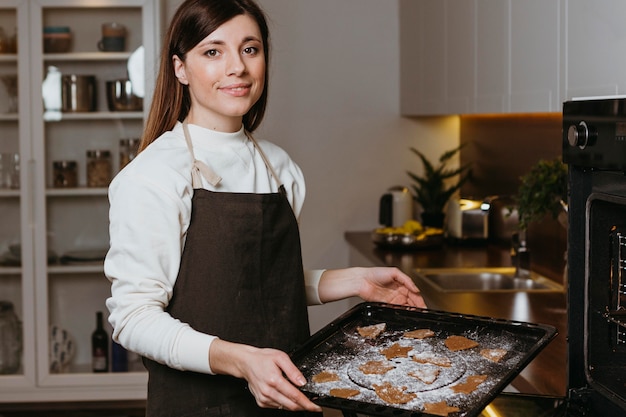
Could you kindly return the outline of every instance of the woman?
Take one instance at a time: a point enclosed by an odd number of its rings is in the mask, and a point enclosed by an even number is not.
[[[177,10],[167,33],[154,96],[139,154],[114,180],[109,189],[111,246],[105,262],[105,272],[112,284],[112,296],[107,300],[114,339],[130,350],[140,353],[149,372],[148,416],[237,416],[282,415],[277,409],[307,412],[322,411],[297,389],[306,382],[286,353],[309,336],[306,306],[358,295],[365,300],[424,306],[422,298],[409,277],[394,268],[354,268],[303,272],[297,221],[306,192],[301,171],[282,149],[266,141],[256,141],[251,134],[262,121],[267,99],[268,29],[263,13],[253,0],[186,0]]]

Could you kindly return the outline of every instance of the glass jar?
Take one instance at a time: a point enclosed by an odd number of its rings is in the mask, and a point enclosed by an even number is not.
[[[12,302],[7,301],[0,301],[0,374],[16,374],[20,368],[22,351],[22,330],[21,323],[15,313]]]
[[[77,162],[75,161],[53,161],[53,186],[57,188],[68,188],[77,187],[78,183]]]
[[[69,27],[61,26],[46,26],[43,31],[43,47],[44,53],[66,53],[70,51],[72,44],[72,34]]]
[[[135,138],[129,139],[120,139],[120,150],[119,157],[120,155],[119,166],[120,170],[124,168],[128,163],[134,159],[137,154],[139,143],[139,139]]]
[[[112,179],[112,160],[110,151],[106,150],[89,150],[87,153],[87,183],[88,187],[107,187]]]

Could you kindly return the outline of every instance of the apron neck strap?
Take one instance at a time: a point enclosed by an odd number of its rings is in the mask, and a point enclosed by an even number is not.
[[[204,163],[196,159],[194,153],[190,135],[189,133],[187,120],[185,119],[182,124],[185,138],[192,160],[192,186],[194,189],[202,187],[201,175],[214,187],[220,183],[222,179],[219,175],[216,174],[214,170]]]
[[[276,183],[279,190],[282,188],[284,190],[283,184],[281,182],[272,165],[266,155],[262,149],[257,143],[252,134],[246,131],[244,132],[248,138],[253,144],[259,153],[273,178]]]
[[[195,156],[188,127],[188,123],[186,118],[182,123],[185,138],[192,160],[192,184],[193,188],[202,188],[201,176],[214,187],[218,185],[222,179],[213,169],[203,162],[196,159]],[[259,153],[270,173],[277,185],[279,191],[283,194],[285,194],[284,187],[266,155],[253,137],[251,133],[245,131],[246,136],[253,144],[255,148]]]

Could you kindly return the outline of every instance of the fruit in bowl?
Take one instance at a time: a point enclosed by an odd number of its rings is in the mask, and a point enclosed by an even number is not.
[[[383,227],[375,229],[372,238],[377,245],[390,248],[427,248],[439,246],[443,243],[443,231],[441,228],[429,227],[425,227],[419,222],[415,220],[409,220],[399,227]]]

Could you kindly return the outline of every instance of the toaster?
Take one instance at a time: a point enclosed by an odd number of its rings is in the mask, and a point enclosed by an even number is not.
[[[454,240],[456,239],[466,241],[486,241],[489,237],[489,219],[490,203],[485,200],[464,199],[451,199],[448,204],[447,221],[446,229],[448,238]]]

